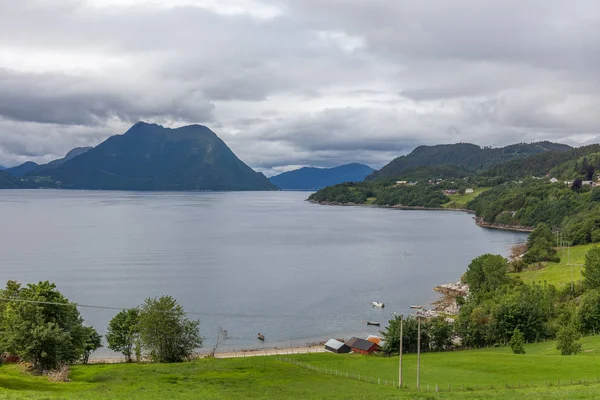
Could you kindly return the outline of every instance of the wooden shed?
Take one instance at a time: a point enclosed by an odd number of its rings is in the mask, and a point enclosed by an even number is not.
[[[351,348],[352,352],[362,354],[372,354],[375,352],[380,350],[380,346],[375,343],[368,341],[364,339],[353,337],[346,345]]]
[[[325,349],[328,351],[335,353],[348,353],[351,351],[350,347],[345,344],[344,343],[334,339],[331,339],[325,343]]]

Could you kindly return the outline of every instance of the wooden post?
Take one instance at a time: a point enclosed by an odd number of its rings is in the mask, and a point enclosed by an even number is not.
[[[403,347],[403,315],[401,315],[400,318],[400,326],[399,347],[399,383],[398,388],[402,388],[402,367]]]

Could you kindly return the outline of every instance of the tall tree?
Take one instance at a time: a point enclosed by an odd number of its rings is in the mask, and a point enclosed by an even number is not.
[[[93,352],[102,347],[102,336],[92,327],[87,326],[83,328],[84,337],[84,341],[83,352],[81,360],[83,364],[87,364],[90,356]]]
[[[595,247],[590,249],[586,255],[585,262],[585,268],[582,274],[584,278],[584,284],[587,288],[596,289],[600,289],[600,247]]]
[[[178,304],[176,300],[170,296],[163,296],[159,298],[148,298],[140,308],[139,323],[140,335],[143,348],[155,362],[179,362],[190,358],[194,351],[202,346],[203,340],[199,332],[199,320],[189,320],[182,306]]]
[[[580,301],[580,305],[577,311],[577,319],[581,328],[584,333],[593,333],[595,334],[600,332],[600,289],[592,289],[594,290],[589,290],[583,294]]]
[[[127,362],[131,362],[134,346],[139,335],[139,329],[138,325],[139,319],[139,309],[134,308],[121,311],[110,321],[106,338],[110,349],[114,351],[121,352],[125,357]]]
[[[510,279],[507,274],[508,270],[508,261],[500,255],[485,254],[473,259],[463,277],[464,282],[468,284],[471,292],[475,295],[484,294],[495,290],[505,284],[509,283]]]
[[[25,288],[13,281],[9,281],[6,287],[0,294],[3,298],[11,298],[15,300],[6,302],[0,315],[0,347],[14,354],[31,363],[37,371],[56,369],[62,364],[70,364],[80,359],[84,353],[85,343],[85,329],[82,325],[83,321],[75,305],[73,304],[57,290],[55,285],[47,281],[36,284],[28,284]]]

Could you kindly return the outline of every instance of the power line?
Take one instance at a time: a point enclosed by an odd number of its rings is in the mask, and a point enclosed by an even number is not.
[[[236,317],[238,318],[290,318],[306,320],[321,320],[326,318],[321,318],[309,317],[301,315],[282,314],[278,315],[245,314],[241,313],[229,313],[207,312],[185,312],[189,315],[206,316]],[[47,305],[66,306],[81,308],[101,309],[117,311],[122,311],[130,308],[123,307],[105,306],[85,304],[75,303],[70,302],[65,303],[46,301],[32,300],[13,298],[0,298],[0,301],[11,302],[16,302]],[[337,317],[341,317],[349,319],[357,320],[357,315],[343,315],[337,314]]]

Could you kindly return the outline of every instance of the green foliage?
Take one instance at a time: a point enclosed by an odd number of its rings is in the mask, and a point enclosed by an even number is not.
[[[396,158],[380,170],[375,172],[366,179],[370,180],[396,178],[402,176],[405,171],[424,166],[454,165],[472,171],[482,170],[503,162],[549,151],[561,151],[570,150],[568,146],[546,142],[528,144],[522,143],[499,148],[481,147],[468,143],[428,146],[420,146],[414,149],[410,154]]]
[[[9,281],[5,289],[0,292],[1,297],[23,300],[45,302],[59,304],[48,304],[14,301],[2,303],[0,311],[0,348],[17,355],[31,363],[36,370],[41,371],[55,369],[62,364],[71,364],[80,359],[86,352],[86,340],[89,336],[89,330],[82,325],[83,321],[76,307],[72,304],[57,290],[55,285],[47,281],[36,284],[28,284],[25,288],[13,281]]]
[[[464,282],[468,284],[472,294],[476,296],[493,291],[508,283],[510,279],[507,274],[508,270],[508,261],[503,257],[499,255],[486,254],[476,258],[472,261],[463,277]]]
[[[510,341],[509,344],[514,354],[524,354],[526,353],[525,346],[525,338],[523,334],[519,329],[515,329],[512,336]]]
[[[454,333],[453,324],[449,322],[442,316],[431,318],[427,321],[427,332],[430,342],[430,348],[434,351],[442,351],[451,348],[453,344],[452,340]]]
[[[575,324],[571,323],[564,326],[558,331],[557,338],[557,344],[556,349],[560,351],[562,355],[574,355],[580,353],[582,349],[582,345],[578,342],[581,336]]]
[[[392,182],[363,182],[359,183],[345,183],[325,188],[313,193],[308,200],[319,202],[332,202],[344,204],[364,204],[368,198],[377,197],[375,204],[385,206],[393,206],[398,205],[410,207],[427,207],[436,208],[449,201],[449,198],[442,193],[442,188],[426,184],[420,184],[413,186],[397,186]]]
[[[560,258],[558,257],[553,243],[554,237],[552,232],[548,225],[544,223],[540,223],[534,231],[529,235],[527,243],[527,251],[523,258],[523,261],[528,264],[547,261],[556,262],[560,262]]]
[[[110,321],[106,337],[110,349],[114,351],[121,352],[125,357],[127,362],[131,362],[134,347],[139,336],[139,329],[138,325],[139,315],[139,310],[136,308],[121,311]]]
[[[194,351],[202,346],[203,340],[199,333],[199,321],[188,319],[181,305],[173,298],[169,296],[163,296],[159,298],[148,298],[140,308],[139,319],[139,328],[142,345],[145,351],[149,354],[153,361],[160,362],[179,362],[190,358]]]
[[[585,262],[585,268],[582,273],[584,280],[584,284],[587,288],[594,289],[600,289],[600,247],[595,247],[590,249],[586,255]]]
[[[580,301],[580,305],[577,311],[577,317],[578,323],[583,333],[594,333],[592,334],[600,333],[600,289],[593,289],[595,290],[590,290],[584,293]]]
[[[89,357],[93,352],[102,347],[102,336],[92,327],[87,326],[83,328],[84,341],[82,359],[81,358],[82,363],[87,364],[89,360]]]
[[[403,353],[416,353],[418,346],[418,321],[416,317],[412,316],[408,316],[403,319]],[[380,332],[384,337],[386,342],[382,351],[387,354],[397,354],[399,349],[400,315],[389,321],[389,325],[385,330]],[[428,322],[422,318],[421,323],[421,350],[426,351],[429,347]]]

